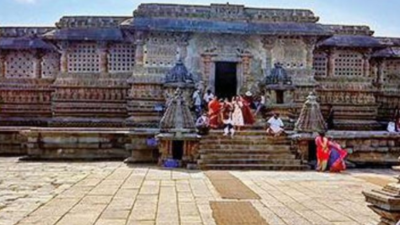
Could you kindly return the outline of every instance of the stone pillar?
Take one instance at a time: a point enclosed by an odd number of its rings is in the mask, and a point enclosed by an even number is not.
[[[3,49],[3,51],[0,50],[0,78],[4,78],[6,75],[6,53]]]
[[[98,49],[100,69],[99,68],[100,73],[108,73],[108,50],[107,43],[105,42],[100,42],[102,43],[98,43]]]
[[[334,76],[335,74],[335,58],[336,60],[335,48],[333,48],[329,50],[328,55],[328,71],[327,76]]]
[[[38,79],[42,78],[42,65],[43,57],[43,53],[39,52],[39,50],[36,50],[33,64],[34,72],[34,78],[38,78]]]
[[[61,52],[60,61],[60,69],[61,73],[68,73],[68,46],[69,48],[68,42],[62,42],[60,45],[60,54]]]

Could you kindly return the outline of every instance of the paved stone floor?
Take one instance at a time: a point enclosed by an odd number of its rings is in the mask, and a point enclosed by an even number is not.
[[[139,166],[131,167],[119,162],[66,163],[44,162],[37,163],[27,162],[18,162],[17,158],[0,158],[0,225],[86,225],[183,224],[215,224],[210,205],[210,201],[238,201],[222,199],[203,172],[182,170],[170,171],[153,167]],[[321,225],[369,225],[376,224],[379,218],[366,207],[361,191],[379,187],[376,183],[367,181],[371,178],[377,177],[382,181],[391,179],[396,173],[390,170],[351,170],[343,174],[307,172],[272,172],[268,171],[230,172],[260,196],[261,200],[239,200],[250,202],[270,225],[306,225],[310,224]]]

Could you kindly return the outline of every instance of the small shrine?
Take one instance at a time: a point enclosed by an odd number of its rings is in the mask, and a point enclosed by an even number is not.
[[[166,160],[172,159],[181,162],[181,166],[191,162],[195,163],[199,138],[196,131],[194,120],[187,103],[184,99],[182,89],[177,88],[172,99],[168,102],[167,108],[160,122],[160,133],[156,136],[159,141],[159,151],[160,155],[159,160],[159,165],[163,165]]]
[[[304,104],[297,121],[295,124],[295,128],[294,130],[298,132],[310,132],[310,133],[314,132],[325,131],[327,128],[326,124],[322,115],[319,104],[317,101],[317,96],[312,91],[307,98],[306,102]]]
[[[285,69],[281,63],[275,63],[274,67],[271,71],[270,74],[265,77],[265,81],[266,89],[271,94],[270,98],[272,103],[277,104],[284,104],[292,102],[292,98],[294,87],[293,83],[292,85],[292,80]]]

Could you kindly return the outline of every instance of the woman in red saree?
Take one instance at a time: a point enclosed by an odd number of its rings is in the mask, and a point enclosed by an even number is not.
[[[327,137],[325,137],[325,133],[324,132],[320,132],[318,137],[316,137],[315,142],[317,149],[317,163],[316,170],[319,171],[324,171],[326,170],[328,166],[328,162],[330,154],[330,143]]]
[[[220,125],[220,115],[221,107],[220,103],[217,98],[218,97],[214,97],[213,100],[210,101],[208,105],[208,113],[210,122],[209,123],[210,128],[215,129],[217,129]]]
[[[242,111],[244,122],[244,124],[249,125],[253,125],[255,122],[255,120],[252,112],[251,111],[250,104],[251,106],[251,100],[248,98],[246,98],[240,97],[240,101],[242,102],[243,108],[242,106]]]

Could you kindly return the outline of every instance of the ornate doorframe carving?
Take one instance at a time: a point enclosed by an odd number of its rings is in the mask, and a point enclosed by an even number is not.
[[[236,72],[237,80],[237,93],[240,93],[241,88],[245,85],[247,78],[250,74],[250,60],[252,56],[249,52],[244,50],[236,49],[236,53],[235,51],[229,53],[221,52],[217,52],[216,48],[211,49],[207,49],[202,55],[201,53],[203,64],[202,73],[204,81],[207,85],[207,89],[212,90],[215,94],[215,80],[216,62],[228,62],[237,63],[237,68]]]

